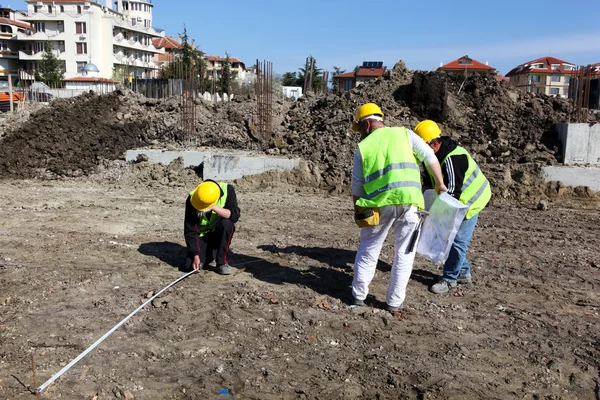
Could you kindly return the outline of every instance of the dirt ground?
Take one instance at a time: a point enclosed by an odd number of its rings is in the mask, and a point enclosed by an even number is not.
[[[214,398],[269,399],[598,399],[600,363],[600,243],[598,202],[551,203],[546,211],[532,205],[491,205],[483,211],[470,251],[475,283],[444,295],[433,295],[426,289],[440,271],[421,257],[417,257],[403,312],[394,314],[382,310],[392,257],[391,242],[386,243],[366,307],[349,307],[352,267],[359,231],[353,224],[349,197],[289,186],[273,188],[241,184],[237,186],[242,215],[233,241],[230,261],[237,273],[225,277],[208,270],[189,276],[143,309],[47,389],[41,398],[92,399],[210,399]],[[145,298],[182,276],[180,262],[184,253],[183,206],[189,186],[148,186],[80,180],[62,181],[0,180],[0,399],[32,399],[28,387],[37,388],[143,303]],[[36,383],[32,372],[32,352],[34,356]]]

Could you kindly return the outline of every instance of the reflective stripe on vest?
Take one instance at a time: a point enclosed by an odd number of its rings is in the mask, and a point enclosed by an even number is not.
[[[221,217],[214,212],[212,212],[210,216],[210,220],[205,217],[200,218],[199,225],[199,236],[201,237],[205,235],[217,222]],[[218,183],[220,187],[223,194],[217,201],[216,205],[220,207],[224,207],[227,199],[227,191],[228,183]],[[192,191],[190,195],[194,192]]]
[[[356,201],[357,206],[367,208],[382,207],[388,205],[413,204],[420,208],[424,208],[424,203],[420,178],[420,171],[406,129],[398,127],[383,127],[377,129],[364,139],[358,145],[362,160],[363,173],[365,194]]]
[[[461,194],[459,201],[469,207],[465,219],[469,219],[483,209],[487,204],[491,197],[491,191],[489,182],[471,156],[464,148],[458,146],[445,157],[441,164],[444,165],[448,158],[455,155],[465,155],[468,160],[468,168],[465,174],[461,190]]]

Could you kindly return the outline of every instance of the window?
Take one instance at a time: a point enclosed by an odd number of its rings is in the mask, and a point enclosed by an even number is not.
[[[86,27],[86,23],[84,22],[77,22],[75,23],[76,27],[76,34],[86,34],[87,32]]]
[[[34,5],[33,9],[35,14],[36,13],[41,9],[41,6]]]
[[[60,8],[60,12],[63,13],[64,13],[64,6],[61,5]]]
[[[570,77],[566,76],[564,78],[564,82],[565,84],[569,84],[570,80]]]
[[[6,25],[0,25],[0,32],[5,33],[12,33],[12,30],[10,26]]]
[[[82,14],[82,8],[79,4],[77,7],[77,14]]]
[[[558,64],[552,64],[551,67],[553,69],[560,69],[560,65]]]
[[[533,75],[531,78],[532,81],[535,82],[539,82],[540,80],[540,76],[538,75]]]
[[[561,79],[560,75],[552,75],[551,80],[553,82],[560,82]]]
[[[52,5],[48,5],[48,13],[51,14],[52,14],[53,10],[53,9]]]
[[[353,87],[352,80],[347,79],[345,80],[344,81],[344,90],[346,91],[350,91]]]
[[[136,25],[136,18],[131,18],[131,25]]]
[[[87,54],[87,43],[83,42],[77,42],[76,44],[77,52],[75,53],[80,54]]]
[[[535,93],[543,93],[543,89],[536,87],[533,89],[534,94]]]
[[[553,95],[559,95],[559,88],[550,88],[550,94]]]
[[[57,24],[57,29],[59,33],[65,32],[64,31],[64,21],[58,21]]]
[[[83,67],[88,63],[86,62],[78,62],[80,61],[76,62],[77,66],[77,73],[81,73],[83,71]]]
[[[36,22],[33,24],[34,26],[35,31],[40,32],[45,32],[45,22]]]
[[[9,51],[8,46],[8,41],[4,40],[0,41],[0,52],[5,52]]]
[[[568,96],[568,88],[564,88],[563,90],[563,94],[564,96]]]

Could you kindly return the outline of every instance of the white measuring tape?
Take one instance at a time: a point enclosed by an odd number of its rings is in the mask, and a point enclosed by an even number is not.
[[[43,384],[35,390],[34,394],[38,395],[57,379],[67,371],[110,335],[121,326],[130,318],[149,303],[163,292],[192,274],[196,273],[198,271],[191,271],[176,280],[161,290],[140,306],[105,334],[81,354]]]

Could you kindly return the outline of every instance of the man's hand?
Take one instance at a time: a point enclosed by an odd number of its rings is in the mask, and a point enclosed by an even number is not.
[[[193,261],[192,266],[194,271],[199,271],[200,269],[200,259],[198,255],[195,255]]]
[[[199,214],[200,218],[202,218],[206,216],[206,215],[212,211],[212,207],[209,207],[209,208],[203,211],[199,212]]]
[[[448,190],[446,186],[445,186],[443,182],[438,182],[437,184],[436,182],[435,188],[436,192],[438,195],[442,192],[447,192]]]

